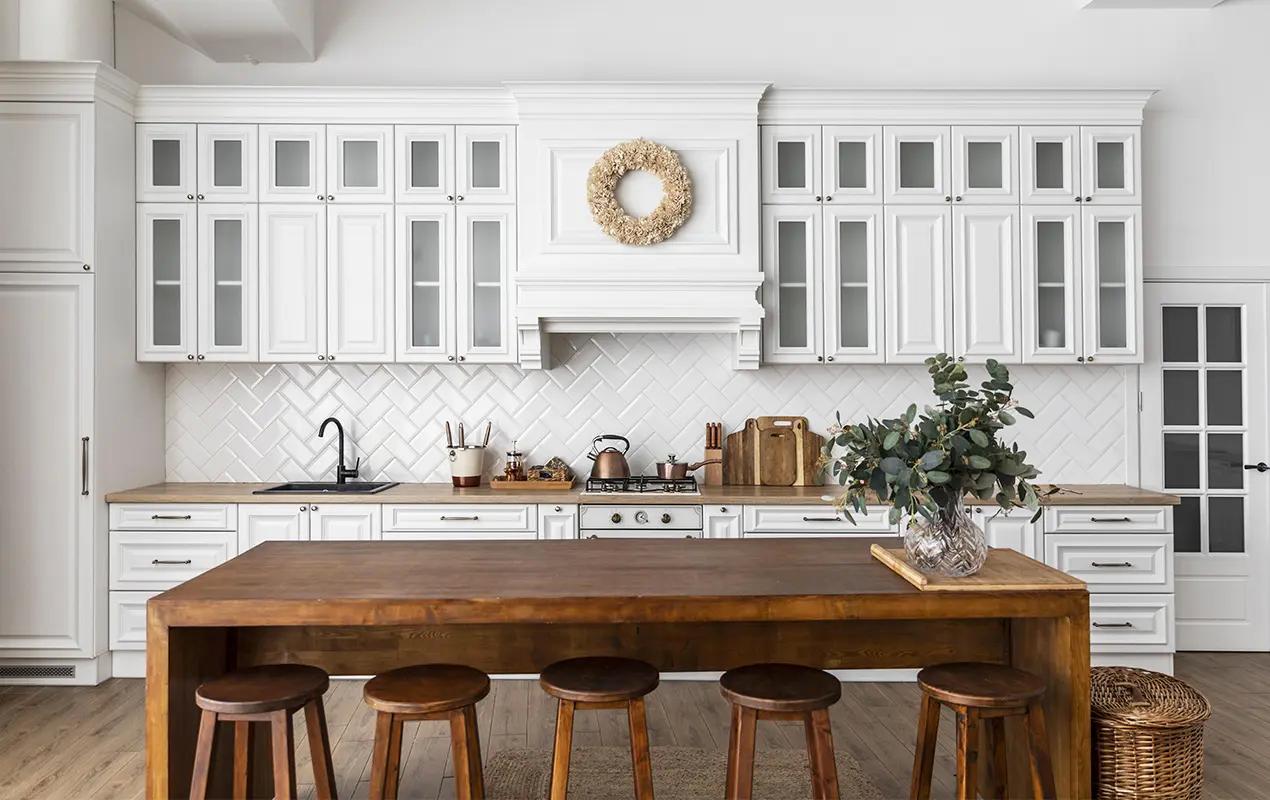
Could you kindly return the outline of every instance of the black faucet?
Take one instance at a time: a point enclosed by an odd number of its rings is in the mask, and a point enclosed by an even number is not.
[[[328,424],[334,424],[338,433],[338,464],[336,470],[336,484],[345,484],[348,478],[355,478],[359,477],[360,457],[352,468],[345,468],[344,441],[344,430],[340,422],[335,417],[329,417],[320,424],[318,435],[321,439]]]

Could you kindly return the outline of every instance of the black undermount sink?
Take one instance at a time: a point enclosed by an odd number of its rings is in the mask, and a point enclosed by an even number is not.
[[[317,494],[321,493],[342,494],[373,494],[398,485],[398,482],[290,482],[254,491],[253,494]]]

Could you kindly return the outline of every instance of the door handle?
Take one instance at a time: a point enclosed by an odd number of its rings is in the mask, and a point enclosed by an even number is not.
[[[81,440],[81,475],[82,479],[81,496],[87,496],[90,494],[89,487],[89,437],[84,436]]]
[[[1125,621],[1127,622],[1113,623],[1105,623],[1093,622],[1091,626],[1098,628],[1133,628],[1133,623]]]
[[[1255,470],[1262,473],[1270,471],[1270,465],[1263,461],[1256,464],[1248,464],[1244,465],[1244,470]]]

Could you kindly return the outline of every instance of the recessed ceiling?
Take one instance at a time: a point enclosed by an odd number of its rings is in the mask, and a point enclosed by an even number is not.
[[[313,0],[118,0],[119,4],[215,61],[225,63],[312,62],[315,57]]]

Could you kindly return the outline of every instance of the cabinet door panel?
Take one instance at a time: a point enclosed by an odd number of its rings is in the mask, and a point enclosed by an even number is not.
[[[881,362],[884,358],[882,346],[882,297],[881,284],[884,223],[882,205],[841,208],[826,208],[824,212],[824,286],[821,296],[824,308],[823,350],[827,361],[840,363]]]
[[[703,537],[711,539],[738,539],[742,537],[743,529],[743,506],[703,506]]]
[[[953,216],[953,302],[954,352],[969,361],[981,362],[991,358],[1007,363],[1017,363],[1019,359],[1019,308],[1020,304],[1018,206],[955,207]]]
[[[934,354],[950,351],[950,295],[948,291],[951,209],[946,207],[923,208],[887,208],[884,250],[885,325],[887,361],[893,363],[916,363]]]
[[[324,202],[326,190],[325,125],[284,125],[261,125],[259,129],[260,145],[260,202]]]
[[[510,290],[510,279],[515,251],[515,229],[514,210],[505,206],[459,206],[457,213],[457,240],[456,244],[458,285],[458,360],[475,363],[512,363],[515,359]]]
[[[312,506],[309,513],[310,525],[310,540],[315,541],[374,541],[382,539],[380,506],[376,504],[326,504]]]
[[[259,277],[260,357],[262,361],[302,361],[325,360],[326,348],[326,243],[325,228],[326,206],[313,204],[262,205],[260,209],[260,254]]]
[[[1081,189],[1079,174],[1079,128],[1072,126],[1025,126],[1020,129],[1020,178],[1023,204],[1068,204],[1080,201]]]
[[[1142,336],[1141,301],[1141,208],[1137,206],[1085,207],[1082,223],[1084,311],[1086,360],[1107,363],[1139,363],[1142,359],[1139,345]]]
[[[330,201],[338,203],[390,203],[394,200],[393,181],[393,134],[391,126],[330,125],[326,127],[327,194]]]
[[[883,197],[881,175],[882,128],[878,126],[826,126],[821,128],[824,202],[838,204],[880,204]]]
[[[454,126],[445,125],[395,126],[396,199],[397,203],[449,203],[454,201],[455,187],[454,165],[455,161]]]
[[[183,202],[195,200],[196,186],[195,124],[169,124],[143,123],[137,125],[137,177],[136,198],[138,202]]]
[[[884,130],[884,166],[885,199],[886,204],[929,203],[943,203],[952,201],[950,165],[951,143],[951,128],[944,126],[886,126]]]
[[[258,198],[258,174],[257,125],[213,125],[201,124],[197,126],[198,148],[197,171],[197,200],[211,202],[255,202]]]
[[[578,539],[578,504],[569,504],[551,505],[541,504],[537,506],[538,522],[538,538],[547,540]]]
[[[396,360],[412,362],[452,362],[457,355],[454,339],[454,312],[456,301],[454,257],[454,211],[452,206],[397,206],[396,213]]]
[[[196,256],[195,207],[193,203],[137,204],[137,327],[138,361],[181,361],[194,359],[196,344],[195,262]]]
[[[764,359],[770,363],[814,363],[823,358],[819,337],[821,328],[822,311],[820,307],[821,236],[822,214],[820,205],[764,206],[763,211],[763,265],[764,273],[763,296],[766,315],[764,322]]]
[[[822,200],[820,126],[763,126],[761,130],[762,162],[762,190],[764,203],[813,203]]]
[[[515,126],[457,126],[456,131],[457,161],[456,165],[457,181],[456,201],[477,203],[514,203],[516,197]]]
[[[392,273],[389,262],[392,238],[392,207],[387,205],[345,206],[332,205],[327,212],[327,234],[328,238],[327,279],[328,361],[387,362],[393,359],[393,332]]]
[[[1140,149],[1140,129],[1135,126],[1081,127],[1081,161],[1082,189],[1086,203],[1135,204],[1142,202],[1139,184],[1141,172]]]
[[[1021,251],[1023,288],[1022,319],[1023,360],[1027,363],[1074,363],[1084,354],[1084,334],[1081,307],[1081,212],[1079,206],[1070,205],[1047,208],[1023,208],[1021,225]]]
[[[952,130],[953,152],[953,186],[954,202],[1008,204],[1017,203],[1019,199],[1017,167],[1018,161],[1018,128],[1013,126],[955,126]]]
[[[240,554],[265,541],[308,541],[310,537],[310,513],[308,505],[275,504],[238,504],[238,553]]]
[[[258,356],[257,275],[257,206],[253,204],[200,204],[198,208],[198,360],[255,362]]]

